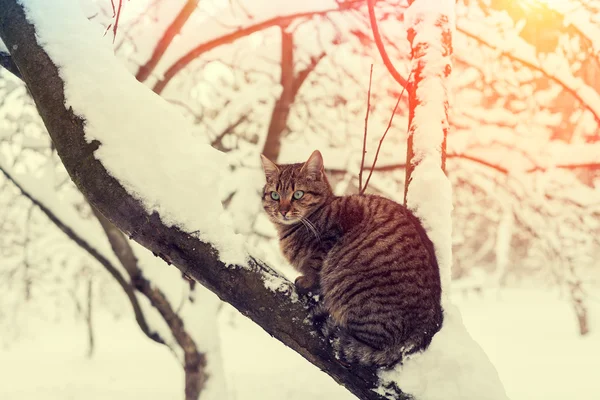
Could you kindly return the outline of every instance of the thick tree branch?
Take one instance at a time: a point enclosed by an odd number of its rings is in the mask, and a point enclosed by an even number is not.
[[[305,12],[275,17],[251,26],[239,29],[229,34],[214,39],[199,45],[180,58],[170,67],[165,72],[162,79],[157,82],[152,89],[159,95],[174,76],[191,62],[202,54],[219,46],[231,43],[250,34],[276,26],[284,26],[297,19],[302,18],[312,18],[316,16],[325,15],[332,12],[337,12],[347,10],[357,5],[360,1],[348,1],[350,2],[341,3],[339,7],[331,9],[314,12]]]
[[[45,214],[51,222],[75,243],[103,266],[122,288],[132,306],[136,320],[143,333],[151,339],[159,343],[164,343],[164,341],[157,332],[152,331],[149,327],[145,319],[143,312],[132,287],[113,264],[97,250],[60,219],[47,207],[24,188],[12,175],[9,171],[0,166],[0,170],[4,175],[22,194]]]
[[[214,292],[223,300],[231,304],[269,333],[327,373],[361,399],[366,400],[385,398],[372,390],[379,386],[378,371],[361,367],[346,368],[338,362],[326,340],[317,332],[309,321],[306,302],[298,297],[293,285],[283,277],[260,261],[250,258],[246,266],[226,266],[219,259],[216,251],[209,245],[174,226],[165,226],[157,213],[148,214],[143,205],[126,191],[119,181],[110,175],[101,162],[94,157],[94,153],[102,144],[97,141],[88,144],[84,137],[84,121],[65,106],[64,83],[59,76],[58,69],[43,49],[37,44],[34,27],[27,21],[23,10],[16,0],[0,0],[0,35],[8,46],[18,45],[12,56],[30,90],[59,155],[72,179],[93,206],[104,215],[122,231]],[[265,281],[278,283],[278,290],[272,290],[265,286]],[[405,394],[398,394],[395,399],[409,399]]]
[[[168,27],[159,41],[156,46],[151,57],[144,65],[140,67],[136,75],[136,79],[141,82],[145,81],[152,73],[170,44],[175,37],[181,30],[191,15],[198,5],[199,0],[188,0],[176,17]]]

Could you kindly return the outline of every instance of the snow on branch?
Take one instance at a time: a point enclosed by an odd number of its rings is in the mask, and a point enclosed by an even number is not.
[[[224,167],[219,154],[206,143],[200,145],[190,129],[167,103],[140,84],[117,63],[108,44],[90,30],[89,23],[72,0],[21,0],[22,8],[16,0],[0,0],[0,36],[13,50],[12,55],[29,89],[61,159],[72,179],[93,206],[123,232],[211,290],[278,339],[328,374],[358,397],[365,400],[407,400],[408,396],[399,392],[385,396],[375,391],[381,384],[376,370],[358,367],[347,368],[338,362],[326,340],[315,330],[308,317],[307,304],[296,294],[294,285],[262,262],[248,257],[243,265],[227,265],[222,258],[230,262],[238,248],[223,248],[222,244],[237,240],[220,219],[221,205],[218,201],[218,172]],[[200,237],[189,230],[192,226],[200,229]]]
[[[420,400],[507,400],[506,394],[495,369],[477,343],[473,341],[463,324],[459,310],[449,301],[452,256],[451,239],[451,227],[452,194],[450,183],[445,174],[446,140],[448,129],[448,80],[451,70],[452,39],[454,31],[455,0],[409,0],[409,7],[404,15],[412,50],[412,75],[414,79],[409,96],[410,111],[405,194],[405,203],[420,219],[434,245],[441,273],[444,315],[444,320],[441,330],[436,334],[427,350],[407,360],[404,365],[380,375],[383,380],[402,382],[403,388]]]
[[[411,44],[413,57],[411,73],[414,77],[415,82],[412,94],[411,117],[409,123],[409,142],[407,160],[407,174],[405,194],[405,201],[408,208],[412,209],[423,222],[436,248],[436,253],[440,267],[443,291],[449,289],[451,256],[451,222],[452,196],[450,183],[445,175],[446,149],[446,138],[449,127],[448,118],[448,78],[451,72],[452,36],[454,29],[454,3],[450,0],[437,1],[429,0],[418,0],[411,3],[405,14],[409,40]],[[432,187],[436,189],[436,196],[431,196]]]

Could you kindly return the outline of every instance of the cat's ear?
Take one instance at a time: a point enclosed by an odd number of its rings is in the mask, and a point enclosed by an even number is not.
[[[315,150],[304,164],[300,172],[306,173],[309,178],[315,179],[319,179],[321,177],[324,168],[323,163],[323,159],[321,153],[317,150]]]
[[[279,173],[279,169],[276,164],[269,160],[268,158],[261,154],[261,158],[264,172],[267,180],[268,180],[274,177]]]

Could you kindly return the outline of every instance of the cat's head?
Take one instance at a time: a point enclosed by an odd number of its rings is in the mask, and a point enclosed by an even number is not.
[[[263,167],[266,178],[266,183],[263,191],[262,204],[271,221],[279,224],[290,225],[300,222],[301,218],[306,218],[316,210],[332,196],[333,192],[324,172],[322,155],[316,149],[305,163],[287,164],[277,165],[261,155]]]

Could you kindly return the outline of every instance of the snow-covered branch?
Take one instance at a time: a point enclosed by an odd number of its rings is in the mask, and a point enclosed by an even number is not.
[[[455,2],[451,0],[410,0],[405,16],[413,56],[412,65],[413,87],[409,95],[410,112],[405,195],[405,203],[422,222],[434,245],[441,275],[444,321],[441,330],[434,336],[431,344],[426,351],[408,360],[403,367],[382,375],[392,380],[400,381],[407,390],[419,400],[466,400],[485,399],[507,400],[506,394],[493,366],[465,329],[458,311],[449,300],[452,256],[451,228],[452,193],[450,183],[445,174],[446,148],[446,138],[449,127],[448,118],[448,84],[452,66],[451,61],[455,14]]]
[[[197,211],[205,219],[201,224],[206,229],[218,219],[218,209],[209,199],[218,195],[211,191],[210,167],[176,169],[181,176],[192,169],[195,178],[204,184],[195,195],[181,187],[181,193],[171,193],[177,186],[166,186],[170,181],[151,176],[164,185],[153,188],[166,193],[156,193],[142,182],[125,178],[132,170],[149,169],[153,174],[161,170],[172,172],[167,164],[156,165],[159,160],[146,153],[151,147],[140,148],[146,142],[158,141],[154,131],[170,125],[155,124],[154,117],[169,119],[169,123],[181,121],[159,99],[116,66],[110,49],[103,48],[101,39],[86,41],[90,31],[85,18],[66,0],[51,2],[32,0],[23,1],[27,12],[14,0],[0,0],[0,37],[15,50],[12,55],[27,84],[61,159],[72,179],[93,206],[126,234],[214,292],[268,332],[324,371],[361,399],[385,399],[375,391],[379,385],[378,371],[359,367],[347,368],[338,362],[326,340],[318,334],[309,320],[305,300],[299,299],[292,284],[265,264],[250,257],[244,265],[227,265],[218,257],[228,253],[228,249],[219,246],[218,236],[191,233],[186,231],[188,223],[181,223],[182,214],[192,206],[186,196],[204,202]],[[135,126],[118,132],[118,140],[114,141],[108,136],[95,136],[112,128],[98,129],[98,124],[110,123],[113,130],[125,125],[130,118]],[[119,107],[133,107],[137,105],[111,99],[127,95],[127,91],[136,89],[137,103],[145,102],[141,109],[128,108],[116,116]],[[185,136],[171,137],[160,132],[164,139],[159,145],[161,154],[174,150],[168,144],[176,146],[178,140],[186,141]],[[97,83],[103,79],[102,72],[120,84],[107,88]],[[152,120],[155,126],[147,125],[141,136],[136,135],[143,117]],[[182,160],[181,164],[194,161],[187,152],[173,155]],[[171,214],[165,206],[172,201],[160,197],[170,195],[175,197]],[[122,147],[124,160],[108,150]],[[77,63],[85,49],[89,49],[85,64]],[[86,79],[90,87],[78,85],[76,79]],[[96,105],[89,102],[103,97],[106,102]],[[67,19],[56,19],[49,16],[52,11]],[[392,399],[408,399],[404,394],[395,394]],[[95,88],[82,97],[76,92]],[[152,116],[163,107],[165,112],[160,116]],[[101,108],[104,114],[98,114],[95,106]],[[184,134],[171,126],[173,133]],[[210,160],[213,153],[203,155]]]

